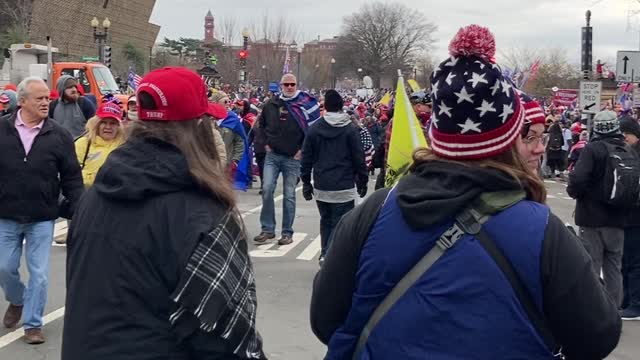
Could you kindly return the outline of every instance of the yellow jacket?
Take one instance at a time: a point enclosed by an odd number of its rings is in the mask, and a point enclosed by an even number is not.
[[[115,140],[107,142],[98,136],[90,144],[84,167],[82,170],[84,185],[88,187],[94,183],[95,177],[100,168],[104,163],[110,153],[123,143],[119,140]],[[75,148],[78,160],[81,167],[87,151],[87,146],[89,141],[88,137],[84,136],[75,140]]]

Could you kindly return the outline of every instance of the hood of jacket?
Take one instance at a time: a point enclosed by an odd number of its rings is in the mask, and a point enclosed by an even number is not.
[[[342,134],[349,129],[351,128],[348,126],[353,124],[350,118],[347,114],[343,113],[326,113],[324,116],[324,121],[318,121],[317,123],[316,130],[319,135],[325,138],[333,138],[337,137]]]
[[[98,193],[108,198],[118,200],[138,201],[154,196],[198,188],[190,173],[187,161],[179,149],[170,144],[155,138],[148,138],[144,139],[130,138],[125,144],[113,151],[97,174],[94,186]]]
[[[396,187],[397,195],[397,200],[405,220],[415,230],[442,224],[451,220],[473,200],[483,192],[510,191],[523,189],[520,183],[507,174],[498,170],[467,166],[450,162],[430,161],[418,166],[414,172],[402,178]]]
[[[64,86],[67,80],[72,79],[73,79],[73,77],[69,75],[62,75],[58,80],[56,84],[56,90],[58,91],[61,101],[64,97],[64,94],[65,86]]]

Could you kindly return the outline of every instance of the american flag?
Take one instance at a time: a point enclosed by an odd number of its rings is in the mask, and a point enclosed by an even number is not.
[[[283,74],[291,73],[290,72],[290,63],[291,59],[290,54],[288,46],[286,50],[286,55],[284,64],[283,69]]]
[[[136,90],[142,79],[142,77],[136,74],[132,67],[129,68],[128,81],[128,85],[134,90]]]

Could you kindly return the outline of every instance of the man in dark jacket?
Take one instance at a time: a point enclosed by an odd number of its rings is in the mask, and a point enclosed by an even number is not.
[[[342,111],[344,101],[336,90],[328,90],[325,94],[325,107],[327,111],[323,117],[311,127],[303,145],[302,158],[301,179],[303,183],[303,196],[309,202],[315,195],[320,217],[321,252],[320,257],[320,264],[324,262],[324,257],[329,246],[329,241],[333,230],[342,216],[354,208],[356,188],[360,198],[366,195],[368,178],[364,155],[359,138],[359,129],[354,125],[349,116]],[[314,185],[311,184],[311,175],[313,169],[313,175]]]
[[[624,247],[622,263],[623,289],[624,294],[621,315],[622,320],[640,320],[640,209],[635,208],[629,210],[625,217],[624,240]],[[629,116],[620,120],[620,128],[626,143],[634,149],[636,155],[640,157],[640,126],[636,120]]]
[[[295,76],[291,74],[285,74],[281,80],[282,94],[267,102],[259,119],[260,125],[263,129],[266,141],[266,153],[263,177],[264,181],[262,197],[263,205],[260,216],[261,226],[261,233],[253,239],[258,243],[264,243],[268,240],[275,238],[275,229],[276,225],[275,216],[274,194],[279,174],[283,173],[283,212],[281,237],[278,241],[278,245],[287,245],[292,243],[293,229],[296,207],[296,198],[295,189],[300,173],[301,148],[309,125],[320,118],[319,106],[316,99],[305,93],[297,90],[297,81]]]
[[[85,127],[87,120],[94,116],[96,111],[96,106],[80,94],[77,87],[78,83],[74,78],[68,75],[64,75],[59,78],[57,84],[57,90],[61,97],[51,103],[49,111],[49,117],[54,119],[63,127],[69,131],[74,138],[78,137],[85,132]]]
[[[60,215],[58,200],[60,189],[73,208],[83,192],[83,181],[72,138],[66,130],[47,117],[49,108],[49,89],[40,78],[31,77],[22,81],[18,87],[19,110],[15,113],[0,118],[0,212],[0,284],[7,300],[10,304],[4,316],[3,323],[6,328],[16,327],[22,317],[25,331],[25,341],[30,344],[39,344],[45,341],[41,329],[43,325],[42,318],[46,302],[50,248],[53,240],[54,222]],[[29,271],[29,282],[26,288],[20,279],[19,269],[23,240],[26,240],[26,260]]]
[[[594,138],[585,146],[575,167],[569,178],[567,193],[576,200],[575,222],[580,228],[580,236],[587,250],[593,259],[594,271],[598,274],[602,270],[607,291],[614,301],[616,305],[621,306],[623,293],[621,269],[624,239],[624,223],[626,210],[605,204],[599,194],[604,193],[602,180],[605,174],[605,169],[609,152],[607,145],[625,146],[616,115],[613,111],[604,111],[597,114],[594,119]]]

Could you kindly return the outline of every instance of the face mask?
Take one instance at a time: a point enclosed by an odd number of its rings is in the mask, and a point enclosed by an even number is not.
[[[136,121],[138,120],[138,116],[137,111],[129,111],[127,114],[128,119],[131,121]]]

